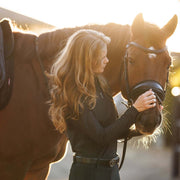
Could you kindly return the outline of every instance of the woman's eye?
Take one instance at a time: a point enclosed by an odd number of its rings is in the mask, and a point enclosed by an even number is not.
[[[128,62],[132,64],[136,62],[135,61],[133,58],[129,57],[128,58]]]

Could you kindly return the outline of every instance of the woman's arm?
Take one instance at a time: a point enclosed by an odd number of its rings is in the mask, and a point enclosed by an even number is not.
[[[106,127],[103,127],[93,114],[93,112],[86,107],[80,117],[80,127],[82,131],[86,134],[92,139],[98,143],[103,144],[103,145],[108,143],[112,141],[113,140],[123,138],[128,134],[129,130],[129,129],[135,122],[136,117],[138,113],[145,110],[153,107],[156,106],[156,98],[153,91],[149,90],[144,93],[138,97],[138,98],[133,105],[133,106],[128,109],[120,118],[115,121],[110,125]]]
[[[100,144],[104,145],[109,143],[113,140],[119,139],[124,137],[129,131],[130,126],[135,123],[135,120],[138,113],[138,111],[132,106],[118,119],[115,121],[110,125],[104,128],[96,118],[91,110],[90,110],[86,107],[80,117],[79,124],[80,122],[80,127],[83,132],[92,139],[99,144]]]

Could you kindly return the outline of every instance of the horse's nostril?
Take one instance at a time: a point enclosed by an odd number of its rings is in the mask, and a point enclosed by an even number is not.
[[[160,125],[161,123],[162,118],[161,114],[159,114],[157,120],[157,126],[156,127]]]

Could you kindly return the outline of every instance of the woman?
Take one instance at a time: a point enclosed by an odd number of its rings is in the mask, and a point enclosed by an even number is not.
[[[69,180],[120,180],[117,162],[118,163],[119,159],[116,152],[117,150],[117,140],[123,138],[128,134],[130,126],[134,124],[138,113],[156,105],[156,98],[154,94],[151,90],[147,91],[136,100],[132,107],[127,110],[122,117],[118,119],[116,110],[107,84],[101,75],[109,61],[107,57],[107,46],[110,42],[110,38],[99,32],[92,30],[79,30],[70,37],[65,47],[62,51],[58,59],[54,64],[51,71],[51,77],[52,87],[51,94],[52,100],[50,110],[50,114],[55,127],[61,133],[66,132],[72,147],[73,152],[75,153],[69,177]]]

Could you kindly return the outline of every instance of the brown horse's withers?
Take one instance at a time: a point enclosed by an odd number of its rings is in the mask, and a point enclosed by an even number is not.
[[[44,69],[48,71],[55,60],[57,53],[63,48],[68,37],[79,28],[89,28],[98,30],[103,32],[107,35],[111,37],[112,41],[108,48],[108,58],[111,60],[104,74],[110,85],[114,95],[121,90],[125,98],[127,98],[125,86],[123,62],[123,58],[126,50],[126,45],[130,39],[146,47],[153,46],[156,50],[165,45],[166,39],[174,32],[177,22],[176,16],[166,25],[162,31],[153,26],[149,26],[142,20],[141,16],[137,16],[131,28],[128,26],[123,26],[115,24],[84,26],[85,27],[63,29],[45,33],[40,35],[37,40],[36,35],[17,32],[13,32],[15,44],[13,53],[14,61],[14,84],[11,98],[8,105],[4,109],[0,111],[0,179],[13,180],[44,180],[47,175],[50,163],[58,160],[62,158],[65,151],[67,139],[65,134],[61,134],[55,130],[48,115],[48,104],[46,103],[49,98],[48,87],[40,65],[38,60],[41,59]],[[145,54],[135,47],[130,47],[127,52],[133,57],[128,64],[128,71],[130,88],[144,80],[155,80],[165,87],[167,70],[170,60],[167,51],[155,58],[148,60]],[[154,111],[142,116],[138,121],[147,121],[150,114],[155,114],[151,121],[155,121],[156,117],[160,114],[159,104]],[[160,35],[164,30],[164,36]],[[137,23],[143,24],[142,27]],[[148,32],[148,36],[144,34]],[[152,35],[157,32],[155,36]],[[157,37],[161,37],[159,40]],[[131,33],[132,28],[132,37]]]

